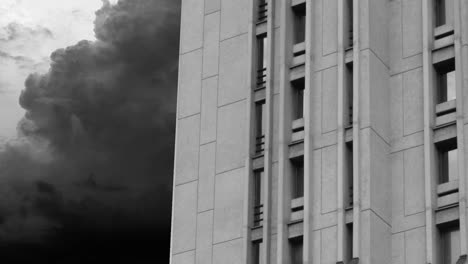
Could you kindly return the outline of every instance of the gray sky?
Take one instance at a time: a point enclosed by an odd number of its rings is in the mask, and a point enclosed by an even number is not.
[[[18,103],[19,94],[24,87],[25,78],[32,72],[47,72],[49,65],[51,52],[59,48],[70,46],[83,39],[94,40],[93,23],[95,17],[94,12],[102,6],[102,0],[0,0],[0,142],[15,136],[17,123],[25,113]],[[118,0],[110,0],[112,4]]]

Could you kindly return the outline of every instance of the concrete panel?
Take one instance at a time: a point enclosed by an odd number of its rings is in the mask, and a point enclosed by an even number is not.
[[[172,264],[194,264],[195,262],[195,251],[190,251],[188,252],[183,253],[176,255],[174,255],[172,260]]]
[[[215,245],[213,249],[213,264],[243,264],[242,243],[241,239],[231,241]]]
[[[423,89],[422,68],[417,68],[417,69],[404,73],[403,78],[403,98],[404,106],[403,110],[404,116],[404,134],[407,135],[423,130]]]
[[[391,245],[392,253],[392,259],[391,263],[394,264],[405,264],[405,238],[404,233],[400,233],[392,235],[392,247]]]
[[[245,112],[246,108],[245,101],[242,101],[219,108],[218,113],[218,136],[216,156],[216,173],[227,171],[244,166],[246,152],[247,142],[245,134],[246,130],[245,126],[247,125]]]
[[[247,58],[247,35],[243,35],[221,42],[220,53],[219,86],[218,101],[218,105],[223,105],[241,100],[242,99],[246,98],[247,94],[248,84],[247,86],[248,64],[249,60]]]
[[[392,70],[398,67],[402,62],[402,54],[403,56],[402,47],[402,5],[401,1],[392,1],[388,3],[389,9],[389,24],[388,33],[389,49],[388,51],[391,56],[389,56],[390,68]]]
[[[427,263],[425,258],[426,254],[425,247],[426,243],[425,242],[425,227],[415,229],[405,232],[406,262],[407,264],[414,263]]]
[[[205,14],[209,14],[214,12],[220,10],[220,1],[222,0],[205,0]]]
[[[215,154],[216,143],[210,143],[200,147],[200,161],[199,168],[198,203],[198,211],[200,212],[208,210],[213,209],[214,203],[214,191],[215,169]]]
[[[371,67],[374,65],[371,65],[371,56],[374,56],[368,48],[360,53],[360,86],[359,99],[360,107],[359,105],[360,117],[360,128],[365,128],[371,126],[371,111],[375,111],[375,109],[371,109],[372,102],[371,101],[371,89],[373,89],[371,81],[372,76],[371,75]]]
[[[373,167],[371,165],[371,161],[373,161],[373,157],[371,141],[372,133],[370,128],[366,128],[361,130],[360,141],[360,163],[360,186],[361,210],[366,210],[371,208],[371,199],[372,189],[371,184],[373,183],[372,180]]]
[[[371,133],[371,152],[370,161],[372,173],[370,178],[371,182],[371,207],[375,213],[379,215],[385,221],[390,224],[391,220],[391,203],[392,191],[389,187],[393,184],[390,178],[391,174],[389,166],[390,161],[388,157],[389,153],[389,147],[373,130]]]
[[[323,51],[323,55],[327,55],[337,51],[338,24],[338,19],[337,14],[338,16],[337,0],[325,0],[322,5],[323,9],[322,17],[323,21],[323,28],[322,32],[323,36],[322,38],[323,44],[322,43]]]
[[[337,230],[336,225],[332,227],[321,230],[321,243],[322,247],[321,252],[321,264],[336,264],[337,240],[336,242],[337,236]]]
[[[196,264],[212,264],[212,254],[213,248],[212,244],[213,232],[213,211],[211,210],[198,214],[197,223],[196,258]]]
[[[221,39],[223,40],[239,35],[248,31],[248,25],[249,17],[248,10],[250,10],[249,6],[251,5],[251,2],[247,0],[221,0]]]
[[[271,213],[270,217],[271,221],[271,229],[272,227],[271,233],[276,235],[277,231],[278,211],[278,194],[279,188],[278,181],[279,181],[278,177],[279,171],[278,162],[276,162],[272,164],[271,191]]]
[[[322,246],[321,241],[321,231],[319,230],[317,231],[313,231],[311,240],[312,242],[312,263],[321,263],[321,250]]]
[[[273,162],[278,161],[279,149],[279,107],[280,109],[279,102],[279,94],[275,94],[273,97],[273,126],[272,153],[272,160]]]
[[[369,35],[370,47],[373,52],[385,65],[389,65],[388,58],[388,44],[389,20],[390,20],[387,14],[388,12],[388,0],[370,0],[369,3],[369,19],[370,31]]]
[[[172,254],[175,254],[195,249],[196,243],[197,208],[197,182],[192,182],[182,185],[176,186],[174,190],[174,217],[173,222],[174,226],[173,231]]]
[[[322,99],[323,104],[322,111],[322,133],[329,132],[337,128],[337,67],[333,67],[323,71]]]
[[[177,106],[178,114],[178,118],[181,118],[195,114],[200,112],[201,81],[202,67],[202,50],[197,50],[192,52],[184,54],[180,56],[179,65],[179,77],[178,100]]]
[[[392,143],[403,136],[403,79],[401,74],[391,77],[389,82],[390,100],[390,118],[391,134],[390,139]]]
[[[337,182],[337,170],[336,166],[337,160],[337,149],[336,145],[330,147],[324,148],[322,152],[322,189],[321,196],[322,214],[330,212],[336,210],[337,200]]]
[[[371,216],[371,235],[370,239],[371,243],[371,248],[370,252],[371,254],[370,259],[371,259],[370,263],[391,263],[391,256],[392,254],[390,249],[392,245],[391,234],[391,228],[376,215],[372,213]]]
[[[180,48],[180,52],[185,53],[197,49],[201,48],[203,44],[203,31],[204,9],[204,5],[203,1],[197,0],[182,0],[181,11],[181,17]]]
[[[421,146],[404,151],[404,175],[405,183],[404,185],[405,215],[409,215],[421,212],[425,209],[424,190],[424,148]]]
[[[178,120],[177,125],[176,155],[175,170],[175,184],[177,185],[198,179],[199,143],[199,138],[200,116],[198,115],[193,116]]]
[[[320,135],[322,132],[322,103],[323,105],[322,98],[323,91],[322,82],[322,71],[314,73],[311,74],[311,78],[312,76],[310,93],[311,98],[310,107],[310,122],[315,125],[310,126],[311,134],[316,135]],[[315,137],[311,139],[313,146],[315,149],[319,142],[315,139],[320,137]]]
[[[405,58],[422,52],[422,1],[418,0],[402,0],[403,37],[403,57]]]
[[[370,53],[370,97],[370,115],[372,127],[386,142],[390,142],[390,124],[389,120],[390,116],[389,112],[390,108],[389,102],[390,100],[390,93],[388,88],[389,78],[388,69],[374,53]]]
[[[309,175],[313,175],[310,178],[312,189],[311,197],[313,197],[311,202],[312,204],[312,212],[321,212],[321,206],[322,208],[321,202],[322,196],[321,198],[322,188],[322,149],[317,149],[319,150],[314,150],[311,156],[311,166],[310,166],[312,173]],[[318,214],[314,214],[313,217],[318,217]],[[314,223],[315,221],[311,221]]]
[[[245,170],[242,167],[241,169],[233,170],[222,174],[216,175],[215,192],[214,232],[214,243],[222,242],[242,237],[243,217],[243,206],[244,186],[243,182]]]
[[[201,116],[201,123],[200,140],[200,144],[203,144],[214,141],[216,140],[217,118],[217,97],[218,79],[217,76],[203,80],[202,85],[202,93]]]
[[[205,17],[204,26],[204,35],[203,58],[203,76],[204,78],[218,74],[219,56],[219,44],[220,35],[219,37],[220,17],[220,12],[215,12]]]
[[[405,213],[404,210],[404,156],[403,152],[399,152],[390,155],[392,178],[392,221],[393,221],[397,218],[403,218]]]

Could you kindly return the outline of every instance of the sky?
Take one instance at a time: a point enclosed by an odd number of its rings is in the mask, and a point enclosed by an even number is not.
[[[169,252],[173,150],[175,121],[180,0],[123,0],[117,1],[77,0],[1,0],[0,5],[0,241],[0,258],[7,263],[100,263],[167,263]]]

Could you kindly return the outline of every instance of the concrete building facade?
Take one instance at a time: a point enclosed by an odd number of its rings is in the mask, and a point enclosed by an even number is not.
[[[468,251],[467,219],[468,97],[468,0],[182,0],[181,30],[171,257],[172,264],[329,264],[333,263],[394,264],[465,264]]]

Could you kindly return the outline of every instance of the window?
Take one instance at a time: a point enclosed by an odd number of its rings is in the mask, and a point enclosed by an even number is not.
[[[438,263],[445,264],[455,264],[460,256],[460,239],[459,224],[458,223],[454,224],[451,224],[443,227],[439,227],[439,231],[440,237],[439,242],[440,262]]]
[[[345,28],[345,32],[347,35],[344,39],[345,43],[345,47],[350,48],[354,47],[353,46],[353,0],[346,0],[348,1],[344,1],[346,13],[345,14],[346,23]]]
[[[438,27],[446,25],[452,26],[453,13],[454,11],[453,0],[434,0],[434,19],[435,27]]]
[[[345,199],[345,206],[353,207],[353,143],[351,142],[347,142],[346,145],[345,154],[346,176],[346,183],[347,189],[344,191],[346,192]]]
[[[438,178],[439,184],[441,184],[456,180],[458,180],[458,158],[457,145],[456,138],[450,140],[444,141],[437,144],[438,158]]]
[[[346,92],[345,97],[346,95],[345,104],[346,104],[344,108],[345,110],[345,123],[349,126],[351,126],[353,122],[353,99],[354,101],[353,94],[353,64],[351,63],[347,63],[345,69],[345,90]]]
[[[264,177],[264,171],[262,170],[255,170],[253,176],[253,210],[254,218],[253,223],[254,221],[254,227],[260,226],[262,225],[263,217],[263,203],[264,189],[263,185]]]
[[[263,244],[261,240],[259,241],[254,241],[252,245],[252,263],[255,264],[261,264],[262,262],[262,257],[261,250],[263,246]]]
[[[293,82],[292,81],[293,95],[293,120],[295,120],[303,118],[304,108],[304,88],[305,83],[304,82],[304,78],[302,78]]]
[[[265,101],[255,102],[255,140],[256,138],[255,145],[255,153],[258,154],[262,154],[264,150],[265,141],[266,121]]]
[[[455,67],[455,59],[453,58],[448,60],[438,63],[434,65],[435,73],[435,79],[436,89],[435,93],[436,97],[436,103],[443,103],[451,100],[456,99],[456,90]]]
[[[351,261],[353,257],[353,223],[350,223],[346,225],[346,231],[345,229],[346,234],[345,239],[345,255],[344,257],[345,263],[351,263]]]
[[[258,36],[257,39],[257,59],[256,63],[257,73],[257,89],[265,88],[266,82],[267,64],[266,60],[267,56],[267,48],[266,50],[267,44],[267,38],[265,34],[264,35]]]
[[[257,19],[259,23],[263,22],[267,20],[268,5],[267,0],[258,0],[258,12]]]
[[[303,238],[301,237],[296,238],[290,239],[290,246],[291,260],[291,264],[302,264],[303,262]]]
[[[299,198],[304,196],[304,168],[303,161],[302,159],[300,160],[296,160],[292,161],[292,169],[293,167],[292,174],[292,199],[294,199]]]
[[[305,2],[304,4],[300,4],[293,7],[293,19],[294,19],[293,23],[294,27],[293,30],[293,34],[294,44],[296,44],[301,43],[305,41],[306,29],[306,17]]]

